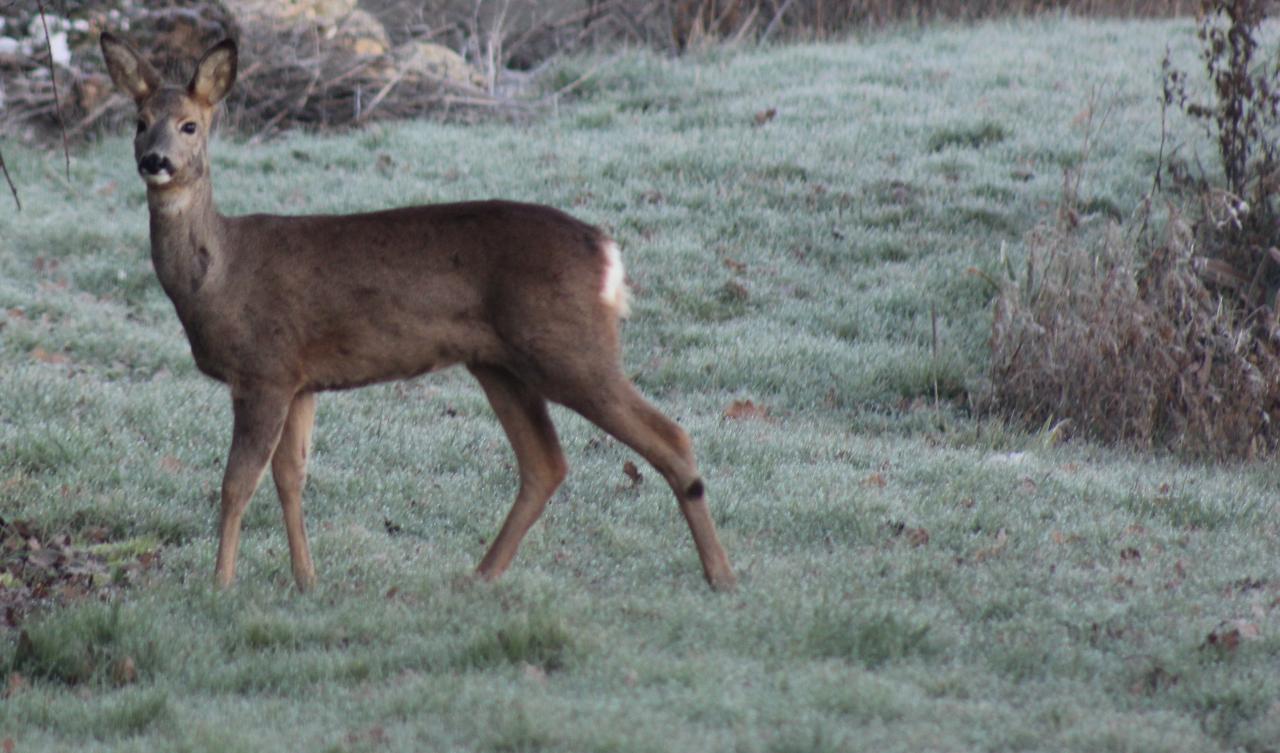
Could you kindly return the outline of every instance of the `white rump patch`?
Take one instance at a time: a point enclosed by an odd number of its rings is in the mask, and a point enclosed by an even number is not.
[[[630,293],[625,278],[625,271],[620,254],[620,250],[616,242],[610,240],[603,247],[606,261],[601,292],[601,297],[604,303],[615,311],[618,316],[624,318],[630,314]]]

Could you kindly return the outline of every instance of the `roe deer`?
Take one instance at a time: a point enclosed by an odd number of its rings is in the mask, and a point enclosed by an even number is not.
[[[570,407],[645,457],[670,484],[691,532],[707,580],[714,589],[732,589],[736,579],[716,532],[688,437],[682,429],[643,399],[621,370],[618,322],[628,301],[619,249],[602,231],[550,207],[501,201],[419,206],[344,216],[220,216],[214,205],[207,145],[214,109],[232,87],[237,74],[237,47],[228,39],[207,50],[186,87],[164,84],[155,68],[127,43],[105,32],[100,43],[111,78],[137,105],[136,163],[147,189],[153,266],[185,329],[197,368],[230,387],[234,419],[232,441],[222,486],[215,583],[227,587],[234,579],[242,515],[269,462],[283,510],[293,574],[300,590],[313,586],[315,575],[303,522],[301,495],[315,410],[315,393],[408,378],[461,362],[479,381],[515,452],[520,484],[513,507],[476,571],[486,581],[506,571],[522,539],[568,471],[547,407],[548,400]]]

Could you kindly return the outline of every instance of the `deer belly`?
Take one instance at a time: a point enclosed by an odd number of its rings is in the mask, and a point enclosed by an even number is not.
[[[301,352],[301,369],[308,387],[318,390],[346,389],[377,382],[405,379],[474,359],[474,338],[466,338],[446,327],[437,326],[402,330],[360,331],[314,340],[306,345]]]

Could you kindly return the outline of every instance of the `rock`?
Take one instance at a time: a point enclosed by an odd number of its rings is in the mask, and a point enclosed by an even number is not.
[[[408,42],[397,47],[394,52],[397,64],[402,74],[409,78],[416,75],[445,80],[452,83],[472,87],[481,88],[485,86],[486,80],[483,74],[472,66],[457,52],[438,44],[426,42]]]

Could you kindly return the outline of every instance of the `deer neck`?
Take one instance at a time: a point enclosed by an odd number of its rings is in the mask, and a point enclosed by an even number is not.
[[[182,313],[195,298],[218,268],[223,256],[223,220],[213,203],[211,182],[206,179],[187,186],[171,188],[149,188],[147,194],[148,200],[153,264],[163,288]]]

